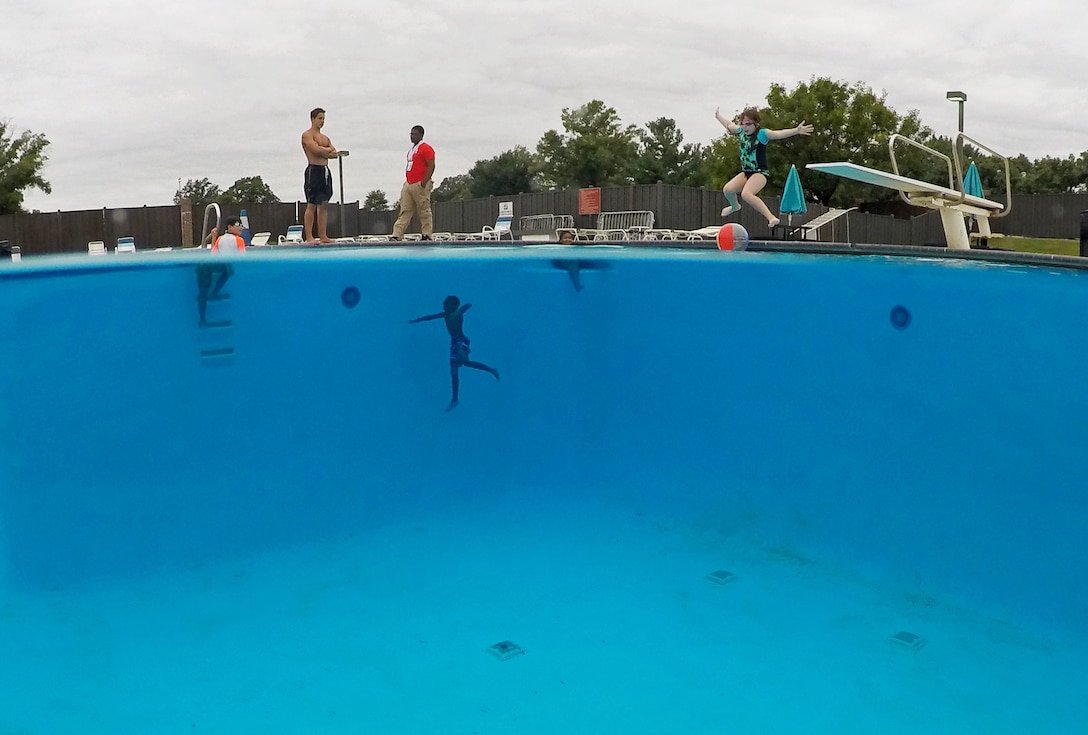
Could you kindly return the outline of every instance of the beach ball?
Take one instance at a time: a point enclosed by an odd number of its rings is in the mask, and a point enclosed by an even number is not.
[[[742,251],[746,249],[749,239],[748,233],[744,227],[736,223],[727,223],[722,226],[717,235],[717,243],[719,250],[728,251]]]

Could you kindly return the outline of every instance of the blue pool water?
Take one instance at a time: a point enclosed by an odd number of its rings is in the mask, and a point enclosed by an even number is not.
[[[7,356],[0,406],[0,733],[466,732],[477,733],[632,732],[1051,733],[1083,731],[1087,675],[1088,577],[1082,551],[1088,523],[1080,448],[1088,434],[1088,381],[1083,380],[1088,273],[1064,269],[901,258],[594,250],[579,293],[553,261],[588,249],[257,252],[236,264],[228,301],[209,304],[209,319],[232,321],[230,329],[197,330],[195,268],[208,254],[148,254],[129,259],[31,260],[0,270],[1,339]],[[474,304],[464,317],[474,359],[496,366],[502,378],[462,369],[460,406],[449,414],[448,338],[441,320],[409,324],[411,318],[437,312],[448,293]],[[525,654],[501,661],[487,649],[507,640]],[[719,569],[737,575],[726,585],[704,578]],[[360,297],[351,309],[341,296],[354,286]]]

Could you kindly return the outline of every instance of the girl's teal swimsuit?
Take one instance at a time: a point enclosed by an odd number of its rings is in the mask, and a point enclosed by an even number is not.
[[[742,130],[737,131],[742,171],[748,178],[755,173],[768,174],[766,147],[768,140],[766,131],[760,127],[754,136],[750,136]]]

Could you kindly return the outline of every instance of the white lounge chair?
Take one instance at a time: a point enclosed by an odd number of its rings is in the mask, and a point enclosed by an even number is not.
[[[268,246],[268,242],[271,237],[271,232],[260,232],[252,235],[250,245],[258,247]]]
[[[88,254],[92,256],[101,255],[105,255],[107,252],[103,241],[92,241],[88,243]]]
[[[513,240],[514,236],[512,230],[512,216],[499,216],[496,221],[494,226],[484,225],[479,233],[458,233],[450,239],[463,240],[476,240],[491,241],[502,240],[504,237]]]
[[[632,239],[642,239],[645,232],[654,228],[655,215],[652,211],[644,210],[634,211],[602,212],[598,214],[595,228],[591,230],[583,230],[579,231],[595,241],[609,240],[624,241]]]
[[[130,237],[122,237],[118,238],[115,250],[115,254],[136,253],[136,247],[134,241],[134,237],[128,236]]]
[[[292,225],[288,227],[286,235],[280,235],[278,239],[278,244],[299,243],[303,242],[303,225]]]
[[[574,229],[573,215],[540,214],[542,215],[528,215],[520,217],[519,228],[520,240],[530,242],[556,242],[558,238],[558,230],[563,229]],[[576,239],[584,239],[579,237],[576,231]]]

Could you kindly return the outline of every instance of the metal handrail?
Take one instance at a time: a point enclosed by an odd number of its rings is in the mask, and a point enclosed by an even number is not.
[[[221,211],[219,205],[213,202],[207,205],[204,212],[202,227],[202,233],[198,247],[204,247],[204,240],[214,227],[218,231],[221,221]],[[213,211],[215,212],[215,217],[211,227],[208,227],[208,214]],[[209,247],[212,245],[209,242]]]
[[[980,143],[962,132],[959,132],[953,147],[953,154],[956,160],[957,171],[960,167],[958,151],[962,150],[962,143],[967,140],[976,147],[999,159],[1004,163],[1005,171],[1006,194],[1005,195],[1005,208],[999,213],[990,215],[991,218],[999,218],[1007,216],[1010,213],[1012,205],[1011,190],[1011,178],[1010,165],[1007,157],[1001,155],[992,149]],[[962,175],[960,179],[962,182]]]
[[[906,136],[897,133],[890,135],[888,144],[893,170],[896,175],[901,175],[895,155],[894,145],[897,140],[901,140],[932,155],[944,160],[948,166],[949,174],[949,188],[959,192],[959,198],[955,203],[962,203],[967,198],[962,185],[963,176],[958,158],[953,159]],[[913,204],[903,191],[899,191],[899,197],[907,204]],[[955,165],[955,172],[952,170]]]

